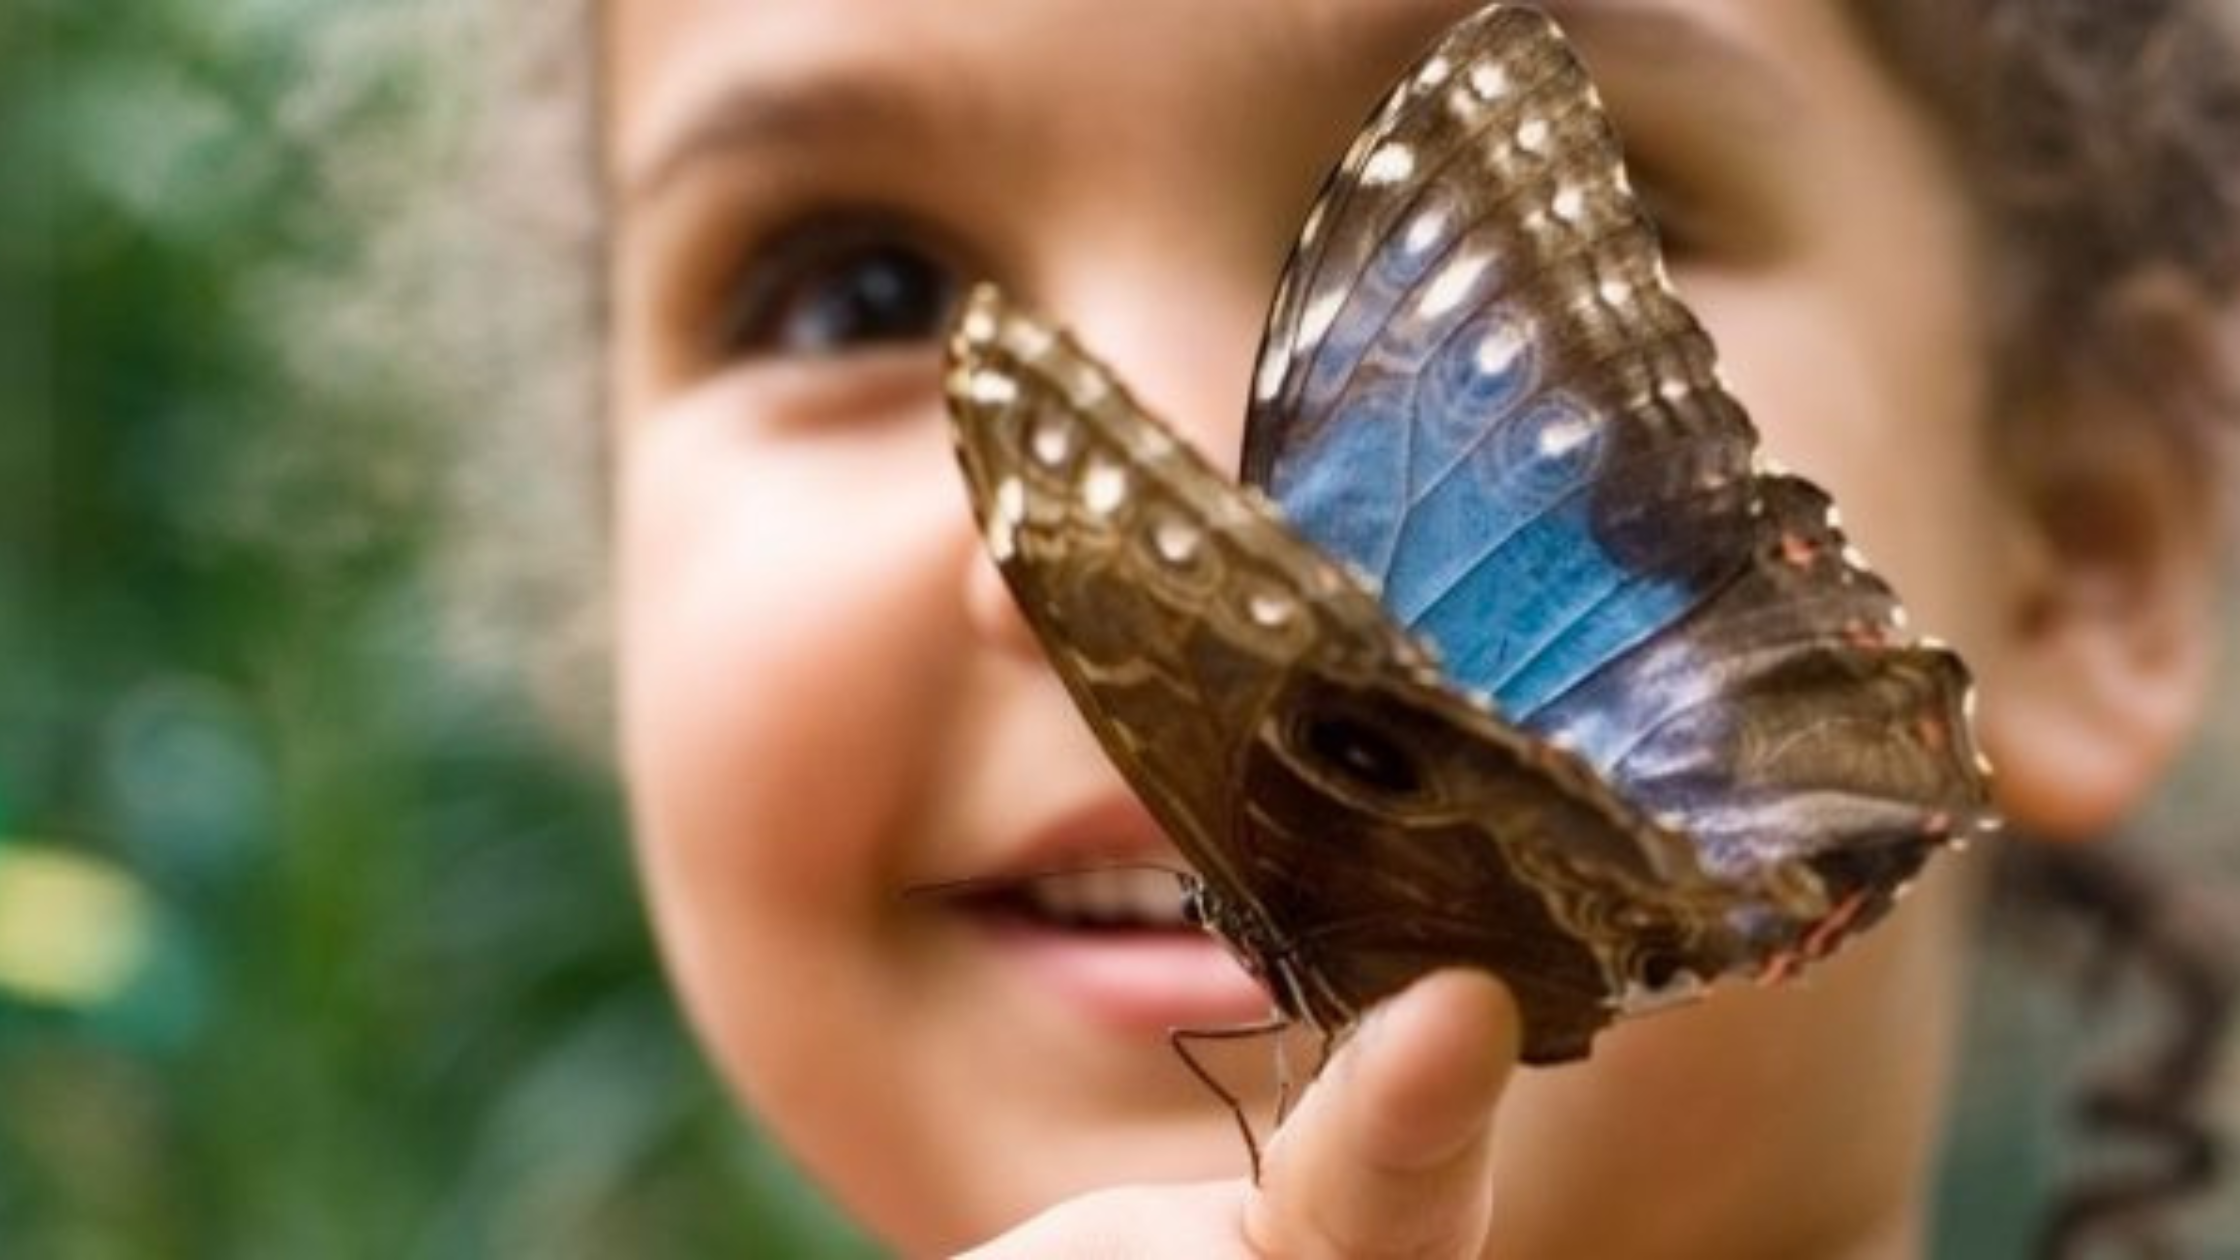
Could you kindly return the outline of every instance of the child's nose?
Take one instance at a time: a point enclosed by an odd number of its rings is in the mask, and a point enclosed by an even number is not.
[[[1058,318],[1070,324],[1087,352],[1107,364],[1139,403],[1195,445],[1219,468],[1237,467],[1253,361],[1273,282],[1252,259],[1218,249],[1183,251],[1165,243],[1125,241],[1100,265],[1085,265],[1053,286]]]

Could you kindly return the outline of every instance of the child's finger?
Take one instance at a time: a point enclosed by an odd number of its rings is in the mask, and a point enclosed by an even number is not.
[[[1247,1203],[1246,1234],[1257,1253],[1293,1260],[1343,1256],[1477,1256],[1486,1240],[1491,1197],[1490,1160],[1493,1111],[1518,1054],[1519,1026],[1514,1006],[1501,984],[1482,973],[1449,970],[1420,981],[1369,1016],[1269,1147],[1261,1190]]]
[[[1197,1184],[1123,1187],[1093,1192],[1059,1204],[997,1239],[954,1258],[960,1260],[1162,1260],[1168,1257],[1240,1257],[1245,1254],[1238,1236],[1240,1205],[1248,1189],[1242,1178]]]

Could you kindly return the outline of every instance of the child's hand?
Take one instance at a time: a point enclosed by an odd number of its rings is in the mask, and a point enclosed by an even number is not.
[[[1499,983],[1477,972],[1448,971],[1422,980],[1371,1015],[1312,1088],[1268,1147],[1260,1186],[1240,1181],[1118,1189],[1087,1195],[1054,1208],[970,1255],[973,1260],[1023,1260],[1027,1257],[1280,1257],[1284,1260],[1360,1256],[1475,1257],[1488,1240],[1493,1112],[1516,1058],[1520,1028],[1514,1006]]]

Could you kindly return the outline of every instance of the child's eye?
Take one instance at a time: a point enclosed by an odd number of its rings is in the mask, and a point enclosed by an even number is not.
[[[908,229],[890,226],[855,225],[846,227],[815,226],[784,236],[754,260],[719,324],[719,349],[728,357],[834,357],[873,348],[929,342],[939,337],[958,301],[962,285],[957,271],[936,248],[917,242]]]

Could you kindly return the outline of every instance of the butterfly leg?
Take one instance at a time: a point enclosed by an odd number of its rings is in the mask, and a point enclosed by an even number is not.
[[[1185,1065],[1231,1112],[1246,1147],[1254,1183],[1258,1183],[1261,1169],[1260,1145],[1241,1099],[1218,1079],[1190,1050],[1193,1042],[1224,1042],[1280,1035],[1292,1025],[1290,1017],[1277,1013],[1260,1022],[1214,1028],[1172,1028],[1168,1035],[1170,1046]],[[1289,1082],[1282,1042],[1277,1042],[1278,1085],[1277,1114],[1279,1125],[1287,1109]]]

